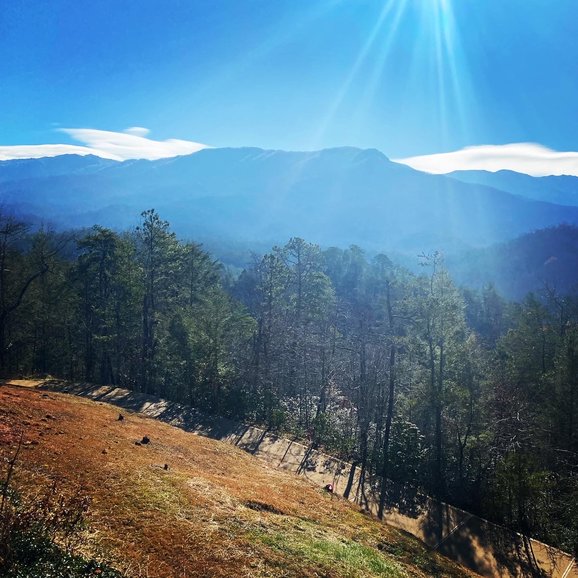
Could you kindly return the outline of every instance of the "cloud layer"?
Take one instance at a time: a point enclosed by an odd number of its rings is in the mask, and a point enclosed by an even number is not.
[[[421,171],[437,174],[446,174],[454,171],[473,170],[483,170],[491,172],[502,170],[509,170],[527,174],[533,176],[566,175],[578,176],[578,152],[559,152],[535,143],[513,143],[515,144],[472,146],[453,152],[412,157],[401,159],[393,159],[397,162],[404,164]]]
[[[87,155],[91,154],[104,158],[121,161],[131,159],[144,159],[153,160],[191,154],[203,149],[208,146],[197,142],[174,139],[159,141],[146,138],[149,132],[145,127],[131,127],[122,132],[117,132],[83,128],[77,129],[70,128],[58,129],[82,145],[57,144],[0,146],[0,160],[4,160],[49,157],[65,154]]]

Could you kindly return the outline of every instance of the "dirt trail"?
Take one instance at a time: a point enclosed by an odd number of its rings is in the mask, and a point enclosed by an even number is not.
[[[503,578],[528,576],[562,578],[578,578],[578,567],[570,555],[535,540],[529,539],[458,509],[425,496],[399,494],[398,505],[390,507],[384,521],[417,537],[433,550],[437,551],[482,575]],[[319,486],[332,483],[337,494],[342,494],[347,484],[351,483],[354,490],[351,495],[355,498],[359,477],[350,464],[312,449],[294,440],[282,438],[256,427],[244,425],[227,419],[205,415],[192,408],[150,396],[119,388],[68,383],[57,381],[12,380],[9,384],[26,387],[34,387],[72,394],[108,403],[158,419],[185,430],[233,444],[279,468],[297,473]],[[364,508],[375,514],[377,510],[378,497],[369,485],[365,490]]]

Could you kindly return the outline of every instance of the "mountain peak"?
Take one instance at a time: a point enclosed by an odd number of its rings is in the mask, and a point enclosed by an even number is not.
[[[368,149],[363,149],[362,154],[363,158],[369,160],[378,160],[392,162],[384,153],[379,150],[375,148],[370,148]]]

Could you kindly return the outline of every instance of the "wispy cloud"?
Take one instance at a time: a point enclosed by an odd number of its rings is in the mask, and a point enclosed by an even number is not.
[[[142,127],[138,127],[134,126],[136,127],[130,127],[124,130],[123,132],[127,134],[143,137],[146,137],[150,132],[150,130],[146,128]]]
[[[143,159],[153,160],[195,153],[207,147],[207,145],[191,141],[172,139],[161,141],[145,138],[149,133],[148,129],[141,127],[131,127],[122,132],[106,131],[94,129],[78,128],[65,128],[57,130],[68,135],[81,145],[58,144],[0,146],[0,160],[49,157],[65,154],[71,154],[86,155],[91,154],[114,160]]]
[[[513,143],[515,144],[472,146],[453,152],[412,157],[394,160],[418,170],[430,173],[441,174],[465,170],[483,170],[491,172],[502,170],[510,170],[534,176],[563,175],[578,176],[578,152],[559,152],[535,143]]]

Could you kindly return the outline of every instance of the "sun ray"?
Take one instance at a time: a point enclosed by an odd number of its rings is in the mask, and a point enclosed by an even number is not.
[[[460,137],[466,141],[470,130],[470,126],[466,108],[468,104],[470,109],[475,109],[475,97],[470,86],[470,77],[463,47],[461,42],[458,25],[451,0],[439,0],[435,8],[436,20],[436,32],[439,43],[438,60],[437,65],[443,72],[443,76],[440,80],[440,85],[444,86],[444,94],[440,96],[440,106],[446,107],[442,115],[443,128],[446,132],[446,139],[443,143],[445,148],[448,137]],[[451,120],[447,116],[448,108],[452,112]],[[452,135],[448,133],[451,127]]]
[[[320,123],[315,134],[312,139],[312,147],[315,148],[318,143],[322,141],[327,129],[331,124],[335,117],[353,83],[359,74],[361,69],[366,62],[372,55],[375,45],[383,40],[383,29],[387,22],[391,29],[387,44],[390,44],[394,37],[403,11],[400,7],[405,5],[408,0],[388,0],[384,5],[367,39],[363,45],[351,69],[347,75],[329,108]],[[371,77],[376,77],[374,73]]]
[[[391,53],[391,49],[394,43],[398,38],[398,34],[399,28],[403,21],[408,5],[409,0],[399,0],[395,2],[389,2],[389,6],[394,6],[395,10],[389,23],[388,33],[384,38],[380,39],[380,48],[375,59],[375,64],[371,73],[365,84],[361,98],[354,118],[360,123],[362,118],[370,107],[375,99],[378,88],[383,76],[384,69],[387,63]]]

